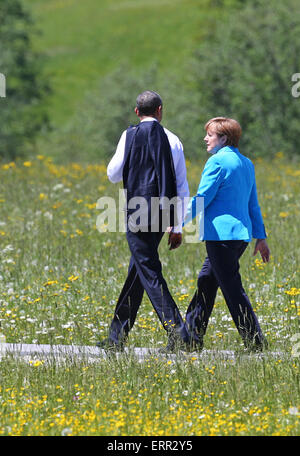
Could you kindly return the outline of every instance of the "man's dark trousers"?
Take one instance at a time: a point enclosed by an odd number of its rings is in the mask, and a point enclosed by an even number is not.
[[[127,231],[127,240],[131,253],[131,257],[128,271],[128,275],[118,300],[109,333],[109,337],[114,343],[119,343],[126,338],[135,321],[137,313],[143,297],[144,290],[146,290],[148,296],[163,326],[169,334],[174,334],[185,342],[188,342],[189,338],[186,328],[176,304],[169,291],[165,280],[162,274],[162,268],[158,253],[159,244],[164,234],[164,231],[154,232],[135,232]]]
[[[263,337],[261,329],[248,297],[242,285],[241,277],[239,271],[239,259],[249,244],[241,240],[231,240],[229,241],[206,241],[207,256],[198,277],[198,288],[187,310],[186,317],[186,322],[192,338],[196,341],[201,341],[206,331],[208,323],[214,304],[218,288],[220,287],[231,315],[240,335],[243,339],[246,345],[251,344],[260,345],[263,341]]]

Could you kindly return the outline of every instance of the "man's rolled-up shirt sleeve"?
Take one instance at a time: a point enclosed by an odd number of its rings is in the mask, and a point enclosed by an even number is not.
[[[108,165],[107,170],[107,175],[109,179],[112,183],[116,183],[121,181],[123,176],[124,157],[125,153],[126,134],[125,130],[121,136],[121,137],[117,146],[116,151],[114,155]]]
[[[180,142],[180,146],[177,153],[178,160],[176,164],[175,171],[176,175],[177,191],[178,202],[177,207],[177,218],[178,224],[173,227],[173,232],[180,233],[182,232],[182,223],[185,217],[187,209],[187,200],[189,196],[189,187],[187,179],[187,174],[184,154],[182,145]]]

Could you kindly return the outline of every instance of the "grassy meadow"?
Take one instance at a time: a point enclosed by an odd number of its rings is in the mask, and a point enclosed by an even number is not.
[[[0,359],[1,378],[0,389],[0,435],[298,435],[300,430],[299,371],[299,268],[300,246],[297,231],[300,220],[299,193],[300,169],[279,154],[273,163],[257,160],[256,168],[259,197],[273,255],[269,264],[262,264],[260,257],[252,257],[253,243],[246,251],[241,262],[243,280],[270,346],[269,352],[280,352],[277,356],[246,355],[221,294],[217,298],[205,341],[205,349],[235,350],[236,358],[208,357],[199,360],[195,354],[183,355],[174,361],[161,356],[138,362],[130,352],[130,347],[159,347],[166,343],[166,336],[146,296],[128,342],[129,354],[92,363],[85,360],[67,360],[58,362],[30,357],[19,359],[6,355]],[[68,344],[92,345],[106,336],[116,301],[126,275],[129,255],[124,233],[100,233],[96,228],[98,198],[104,195],[118,197],[119,187],[108,183],[105,165],[85,165],[74,163],[58,166],[48,157],[39,155],[29,160],[2,164],[0,170],[0,243],[1,266],[0,275],[0,314],[1,332],[9,343]],[[165,277],[183,315],[195,289],[197,275],[205,255],[203,243],[184,243],[177,251],[168,252],[166,239],[162,240],[160,251]],[[196,191],[203,163],[187,163],[191,193]]]
[[[63,144],[73,141],[64,132],[65,125],[77,125],[73,119],[80,114],[86,95],[99,97],[102,80],[125,63],[136,75],[155,64],[158,68],[157,91],[174,78],[189,81],[189,62],[199,42],[211,36],[219,20],[225,21],[236,1],[189,0],[84,0],[25,0],[40,33],[33,40],[34,49],[44,55],[45,70],[53,90],[45,101],[53,130],[40,136],[35,155],[0,165],[0,436],[49,436],[199,436],[300,435],[299,319],[300,315],[300,241],[298,231],[300,220],[300,167],[279,151],[274,161],[257,159],[255,163],[259,198],[269,239],[272,257],[269,264],[263,264],[259,256],[253,257],[253,242],[240,260],[243,282],[269,343],[269,349],[264,355],[246,354],[223,298],[219,292],[205,339],[205,349],[217,351],[232,350],[235,354],[234,359],[217,356],[198,357],[195,353],[178,355],[176,360],[153,356],[143,362],[137,360],[130,349],[137,347],[162,347],[166,342],[166,336],[146,295],[128,341],[129,353],[96,361],[30,357],[18,358],[1,352],[1,342],[35,344],[94,345],[99,340],[106,337],[117,299],[127,273],[129,253],[124,233],[98,232],[96,225],[98,215],[97,202],[101,196],[112,196],[118,203],[120,186],[109,183],[106,175],[105,146],[99,143],[99,162],[90,161],[86,149],[82,151],[83,160],[67,160]],[[167,238],[161,241],[160,254],[165,278],[183,316],[195,290],[197,277],[205,256],[204,243],[187,243],[185,232],[183,245],[175,251],[168,251]],[[203,161],[186,163],[191,194],[196,192],[206,156],[200,145]],[[172,99],[166,109],[173,109]],[[187,149],[186,158],[192,157]]]

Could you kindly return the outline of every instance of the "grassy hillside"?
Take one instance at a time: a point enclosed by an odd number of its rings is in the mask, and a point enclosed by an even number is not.
[[[186,63],[192,55],[196,44],[214,24],[218,15],[222,13],[222,8],[210,5],[216,3],[209,0],[153,0],[149,2],[145,0],[75,0],[31,0],[27,5],[31,10],[40,33],[35,39],[35,48],[46,55],[46,72],[50,78],[53,92],[48,101],[50,116],[55,126],[61,125],[71,118],[87,91],[91,91],[102,77],[118,67],[124,61],[138,72],[151,64],[156,63],[164,78],[166,74],[171,78],[185,71]]]
[[[265,265],[259,256],[253,257],[253,242],[240,260],[243,283],[271,349],[260,355],[245,352],[222,295],[219,290],[205,338],[205,350],[199,359],[196,353],[180,354],[172,360],[154,354],[142,363],[136,360],[132,350],[137,347],[159,348],[166,343],[166,337],[146,294],[128,340],[128,354],[113,356],[92,363],[85,359],[38,358],[28,356],[20,360],[5,353],[3,342],[29,344],[95,345],[97,341],[106,337],[117,299],[127,274],[129,252],[124,232],[97,231],[96,221],[101,213],[96,201],[103,196],[113,196],[119,208],[119,186],[108,182],[104,163],[91,164],[87,141],[98,121],[99,100],[80,111],[87,92],[113,92],[115,85],[121,92],[123,85],[110,74],[125,60],[137,72],[157,61],[162,78],[183,76],[197,42],[214,30],[217,17],[224,13],[219,4],[233,5],[235,0],[151,0],[24,0],[30,6],[42,34],[35,39],[35,48],[46,54],[46,71],[51,79],[54,91],[48,101],[51,118],[56,128],[47,145],[44,139],[36,156],[0,165],[0,259],[0,435],[204,436],[243,436],[300,435],[300,383],[299,344],[300,290],[299,286],[300,242],[298,227],[300,220],[300,169],[278,150],[274,161],[260,159],[255,162],[260,203],[269,239],[271,262]],[[181,249],[169,252],[166,238],[160,243],[160,254],[165,278],[183,317],[196,289],[198,273],[206,254],[204,243],[188,242],[186,226]],[[204,163],[191,160],[186,163],[191,194],[196,192]],[[69,144],[70,161],[60,165],[47,156],[47,151],[68,156],[63,139]],[[77,142],[77,149],[85,152],[84,163],[78,163],[74,149]],[[216,354],[229,349],[235,358],[210,355],[210,349]],[[168,88],[174,101],[185,93]],[[182,113],[172,101],[170,108],[178,119]],[[185,116],[177,125],[185,127],[189,119]],[[94,136],[95,143],[105,150],[105,145]],[[122,99],[121,114],[129,104]],[[105,76],[110,78],[110,89],[104,84]],[[103,110],[103,117],[108,117],[109,106]],[[72,117],[82,113],[79,123]],[[183,99],[189,111],[189,100]],[[186,158],[191,152],[185,146]],[[88,121],[95,121],[89,130]],[[202,147],[204,160],[208,156]]]

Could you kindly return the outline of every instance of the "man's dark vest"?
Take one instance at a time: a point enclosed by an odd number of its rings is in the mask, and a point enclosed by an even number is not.
[[[162,126],[156,121],[145,121],[127,130],[123,172],[123,180],[124,188],[127,192],[127,215],[133,214],[136,209],[128,207],[129,202],[135,197],[142,197],[147,201],[149,226],[152,218],[151,211],[151,198],[156,197],[156,199],[165,197],[170,200],[177,196],[176,178],[170,145],[166,134]],[[169,224],[174,225],[173,213]]]

